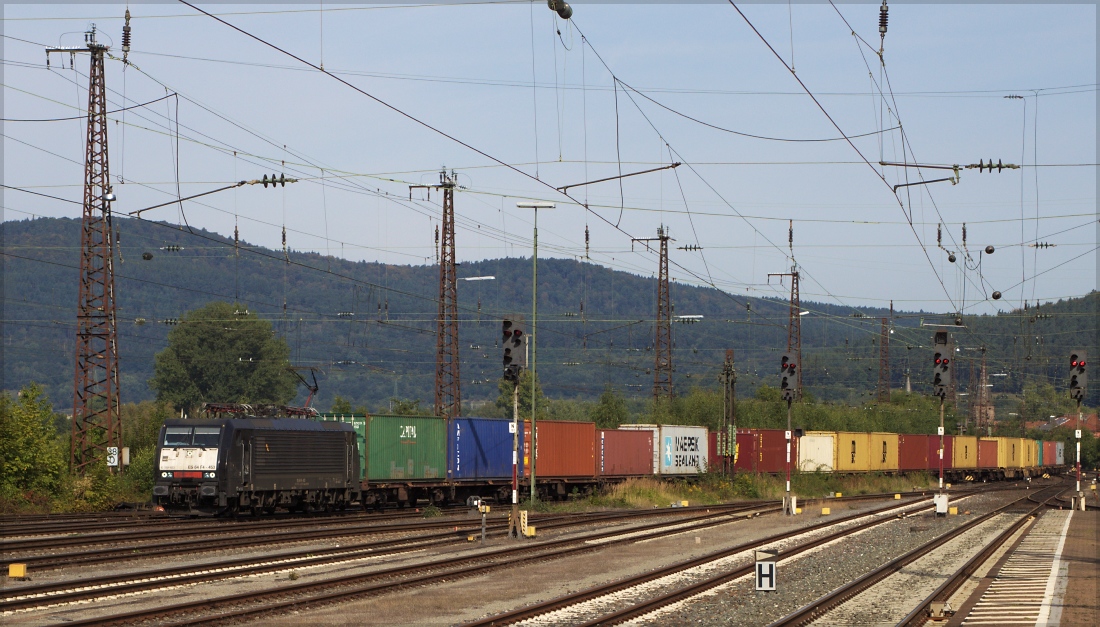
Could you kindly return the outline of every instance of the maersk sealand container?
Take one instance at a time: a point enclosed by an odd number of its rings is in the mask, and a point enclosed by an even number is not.
[[[513,468],[513,424],[512,420],[469,417],[460,417],[449,420],[447,440],[447,479],[457,481],[511,479]],[[518,450],[522,456],[523,446],[523,434],[521,429]],[[518,468],[519,477],[524,475],[521,462]]]
[[[670,425],[640,424],[620,425],[621,430],[643,430],[652,432],[654,436],[653,451],[654,473],[664,475],[686,475],[697,474],[708,469],[708,432],[706,427]]]

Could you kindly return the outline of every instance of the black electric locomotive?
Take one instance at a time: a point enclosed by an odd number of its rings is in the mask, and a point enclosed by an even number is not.
[[[295,511],[342,508],[359,499],[360,464],[355,432],[350,424],[284,418],[232,418],[228,419],[174,419],[166,421],[161,430],[155,466],[154,502],[168,510],[182,510],[204,514],[235,513],[240,511],[271,512],[280,507]]]

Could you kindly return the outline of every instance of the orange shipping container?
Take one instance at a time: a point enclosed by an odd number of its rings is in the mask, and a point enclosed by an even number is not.
[[[583,422],[540,420],[536,424],[535,438],[531,438],[531,422],[524,422],[524,466],[525,476],[530,477],[531,465],[531,445],[536,438],[535,465],[536,479],[556,477],[594,477],[596,472],[596,432],[594,423]]]

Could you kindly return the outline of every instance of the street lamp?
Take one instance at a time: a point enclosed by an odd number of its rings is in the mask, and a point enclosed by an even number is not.
[[[536,419],[536,351],[537,311],[537,219],[538,209],[555,209],[556,203],[541,201],[522,201],[516,203],[517,208],[530,209],[534,210],[533,233],[533,249],[532,316],[529,334],[530,359],[528,363],[531,374],[531,413],[532,433],[530,462],[531,470],[530,477],[531,505],[534,506],[536,499],[536,460],[537,442]]]

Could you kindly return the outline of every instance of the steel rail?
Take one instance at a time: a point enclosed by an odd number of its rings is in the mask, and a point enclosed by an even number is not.
[[[477,574],[534,561],[593,551],[624,542],[633,542],[670,533],[680,533],[683,527],[670,530],[661,528],[683,523],[679,521],[652,524],[523,546],[512,547],[465,556],[353,575],[347,575],[325,580],[189,602],[66,623],[73,627],[123,624],[198,612],[246,603],[294,595],[307,594],[306,598],[294,598],[203,617],[189,616],[177,625],[197,625],[239,620],[289,608],[360,597],[364,594],[408,589],[413,586]],[[725,524],[739,512],[722,511],[695,517],[699,523],[694,529]],[[385,577],[397,580],[379,583],[368,583]],[[591,540],[609,538],[607,542],[592,545]],[[330,588],[343,588],[334,592],[317,593]],[[486,564],[481,562],[500,558],[506,559]],[[614,536],[628,535],[630,536],[615,540]],[[768,511],[778,511],[778,507],[771,506]],[[416,576],[417,572],[436,571]],[[635,536],[640,531],[649,532]]]
[[[629,577],[562,596],[540,603],[466,623],[461,627],[488,627],[518,622],[657,579],[664,576],[702,565],[758,547],[792,538],[796,536],[866,517],[871,517],[896,508],[913,505],[924,499],[917,499],[902,503],[892,503],[876,510],[851,514],[845,517],[816,524],[711,553],[639,575]],[[607,615],[587,624],[600,624],[622,619],[615,615]],[[750,566],[732,572],[725,575],[734,578],[753,572]],[[671,601],[678,600],[681,589],[660,598]],[[869,522],[866,526],[870,526],[895,519],[889,516]],[[837,533],[824,537],[825,542],[836,539]],[[624,611],[622,618],[629,618]],[[856,527],[852,531],[867,527]],[[812,547],[808,544],[803,550]],[[637,606],[628,611],[633,611]]]
[[[244,568],[250,574],[283,570],[289,567],[315,566],[335,561],[343,561],[426,548],[439,545],[462,542],[468,532],[462,532],[457,536],[453,533],[354,544],[326,549],[316,549],[256,557],[240,558],[187,566],[81,579],[74,581],[10,588],[0,593],[0,612],[92,599],[107,595],[118,595],[165,587],[211,581],[239,576]],[[593,522],[606,522],[606,518],[597,519],[578,518],[541,524],[541,528],[548,529],[589,524]],[[717,509],[715,515],[738,514],[737,510]],[[504,522],[493,525],[494,534],[505,527]],[[612,533],[630,533],[633,528],[616,530]],[[682,520],[657,525],[683,524]],[[670,510],[659,510],[666,514]]]
[[[960,526],[888,562],[882,566],[862,576],[771,623],[768,627],[793,627],[810,623],[876,584],[899,571],[905,566],[998,515],[1021,501],[1031,500],[1031,495],[1027,495],[971,520]],[[1024,520],[1043,507],[1043,502],[1022,516]],[[1062,489],[1058,487],[1047,487],[1043,491]],[[1054,499],[1053,494],[1045,500]]]
[[[932,603],[939,602],[944,602],[949,599],[974,572],[1000,549],[1009,538],[1023,527],[1036,519],[1031,516],[1023,516],[984,547],[923,600],[908,614],[898,623],[899,627],[915,627],[924,624],[929,616],[929,609]]]

